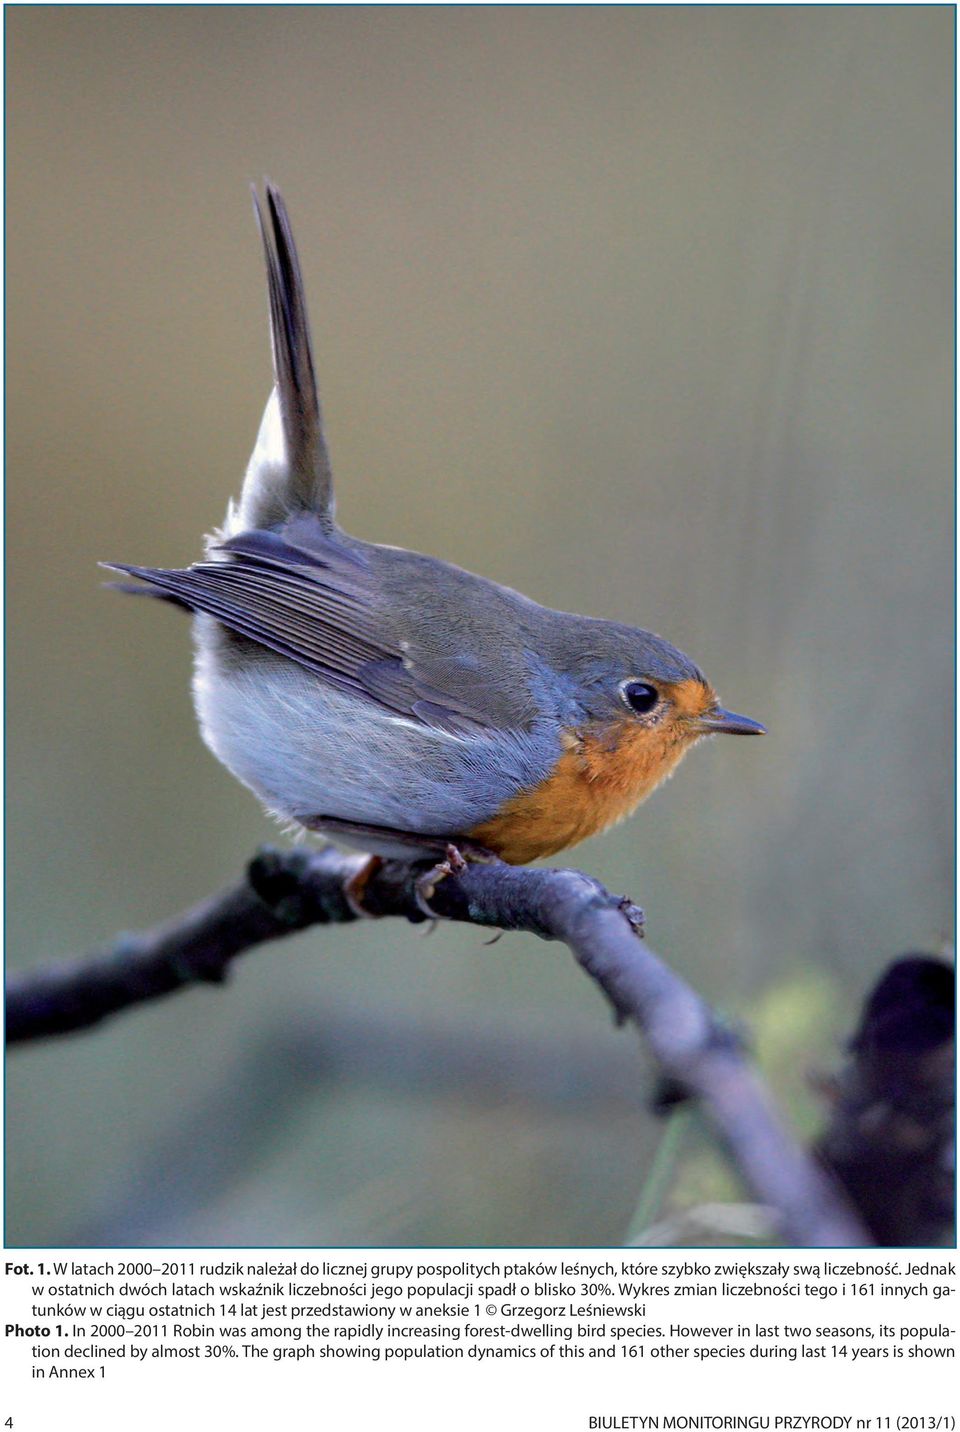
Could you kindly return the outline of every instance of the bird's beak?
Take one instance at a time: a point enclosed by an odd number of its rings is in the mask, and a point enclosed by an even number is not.
[[[698,725],[705,734],[719,733],[738,734],[766,734],[766,728],[761,724],[745,716],[730,712],[718,707],[711,713],[698,719]]]

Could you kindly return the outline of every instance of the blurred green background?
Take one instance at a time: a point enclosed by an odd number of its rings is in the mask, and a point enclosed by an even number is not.
[[[802,1133],[818,1127],[807,1069],[834,1061],[867,985],[900,949],[939,946],[952,912],[952,7],[15,8],[7,11],[8,963],[28,967],[166,917],[236,876],[257,844],[283,838],[198,741],[189,696],[190,632],[177,613],[101,592],[97,559],[186,565],[237,490],[270,383],[265,290],[247,186],[267,173],[285,191],[301,248],[344,526],[358,534],[439,554],[555,605],[653,627],[703,663],[726,703],[769,724],[765,741],[707,743],[631,822],[569,858],[646,906],[651,942],[704,994],[757,1030],[761,1062]],[[13,1243],[616,1243],[623,1240],[662,1131],[644,1107],[649,1073],[565,951],[514,934],[487,948],[479,930],[371,924],[271,945],[242,959],[227,989],[199,989],[7,1059],[7,1238]],[[733,1194],[720,1162],[692,1132],[678,1156],[666,1207]]]

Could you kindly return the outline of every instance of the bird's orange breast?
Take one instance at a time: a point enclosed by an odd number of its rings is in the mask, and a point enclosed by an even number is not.
[[[598,734],[566,732],[564,742],[566,748],[551,773],[535,787],[511,797],[494,817],[467,832],[469,838],[515,865],[553,854],[611,826],[630,814],[676,766],[693,739],[672,725],[663,729],[645,727],[628,718]]]

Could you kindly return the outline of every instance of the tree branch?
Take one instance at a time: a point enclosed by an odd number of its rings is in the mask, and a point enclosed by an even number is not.
[[[785,1240],[803,1246],[864,1246],[870,1241],[836,1187],[787,1135],[769,1098],[732,1034],[639,937],[640,911],[574,870],[521,869],[499,864],[473,864],[438,884],[430,901],[438,916],[494,928],[527,932],[566,943],[580,965],[605,993],[619,1022],[630,1020],[642,1030],[663,1073],[686,1095],[698,1099],[748,1185],[774,1212]],[[105,951],[86,960],[10,977],[7,989],[7,1038],[12,1043],[89,1027],[113,1012],[197,982],[223,980],[233,958],[252,946],[319,924],[347,922],[355,918],[343,888],[364,862],[331,849],[264,851],[250,864],[245,881],[151,931],[123,936]],[[424,919],[416,898],[417,868],[389,861],[371,879],[364,890],[364,907],[376,915],[399,915],[416,922]]]

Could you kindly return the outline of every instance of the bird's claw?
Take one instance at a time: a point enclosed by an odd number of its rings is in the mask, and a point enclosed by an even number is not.
[[[429,902],[432,898],[438,884],[449,876],[461,873],[467,866],[467,861],[457,846],[450,844],[446,847],[445,858],[416,879],[414,887],[414,900],[418,908],[431,923],[431,928],[435,927],[438,917]]]
[[[344,884],[342,888],[344,899],[348,907],[357,919],[374,919],[379,917],[363,905],[363,897],[370,880],[384,864],[383,857],[372,855]]]

